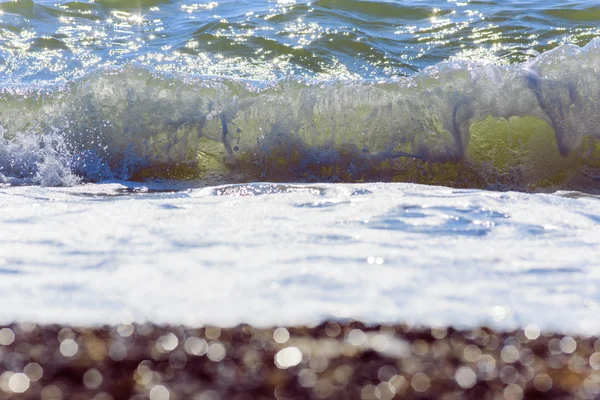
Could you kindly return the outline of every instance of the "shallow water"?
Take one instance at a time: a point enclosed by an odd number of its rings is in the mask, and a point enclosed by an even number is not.
[[[406,184],[330,184],[292,185],[260,183],[170,191],[164,182],[159,185],[106,184],[61,188],[22,187],[1,189],[0,282],[3,304],[0,321],[27,320],[84,324],[118,323],[122,317],[132,315],[140,322],[234,325],[243,322],[259,325],[317,323],[326,318],[341,319],[353,318],[373,323],[394,322],[431,325],[477,326],[482,323],[506,329],[533,324],[545,329],[592,334],[600,328],[597,316],[600,294],[597,254],[600,249],[600,203],[598,198],[571,193],[543,194],[503,193]]]
[[[158,322],[233,325],[243,321],[257,324],[312,323],[327,318],[356,318],[371,322],[468,325],[491,324],[506,328],[530,324],[570,332],[597,333],[599,217],[600,139],[600,9],[588,2],[510,1],[367,1],[347,0],[235,2],[112,1],[20,1],[0,2],[0,286],[3,304],[0,321],[24,320],[73,323],[116,323],[125,314]]]

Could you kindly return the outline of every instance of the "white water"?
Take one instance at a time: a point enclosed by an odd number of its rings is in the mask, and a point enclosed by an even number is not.
[[[259,184],[193,189],[160,193],[127,183],[80,185],[71,188],[5,187],[0,190],[0,322],[23,321],[93,324],[116,323],[132,315],[138,322],[233,325],[244,322],[262,325],[317,323],[326,318],[354,318],[369,322],[403,322],[415,324],[469,326],[484,324],[505,328],[535,324],[544,329],[592,334],[600,330],[600,259],[600,198],[571,193],[541,194],[506,193],[403,184],[344,185],[340,184],[290,185]],[[169,188],[163,182],[157,188]]]

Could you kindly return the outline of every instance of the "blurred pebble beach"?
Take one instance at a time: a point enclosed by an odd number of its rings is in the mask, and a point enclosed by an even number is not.
[[[212,326],[200,328],[127,323],[111,326],[79,328],[54,325],[16,324],[0,327],[0,399],[91,399],[95,400],[140,399],[161,400],[192,399],[196,400],[309,399],[594,399],[600,392],[600,340],[594,337],[578,337],[542,332],[533,324],[516,331],[497,331],[484,327],[466,331],[443,327],[429,328],[402,325],[366,325],[359,322],[339,322],[329,321],[316,326],[257,328],[247,325],[224,329]]]

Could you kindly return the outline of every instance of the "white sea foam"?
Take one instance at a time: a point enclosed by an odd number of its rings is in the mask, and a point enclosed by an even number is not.
[[[262,325],[317,323],[326,318],[355,318],[369,322],[403,322],[415,324],[469,326],[488,324],[502,328],[531,327],[592,334],[600,329],[598,316],[600,289],[597,256],[600,245],[600,199],[575,193],[540,194],[506,193],[403,184],[311,185],[254,184],[167,192],[154,191],[169,188],[162,182],[143,185],[117,184],[83,185],[71,188],[7,187],[0,189],[0,288],[1,297],[0,322],[25,321],[83,324],[119,323],[124,315],[139,322],[233,325],[244,322]]]

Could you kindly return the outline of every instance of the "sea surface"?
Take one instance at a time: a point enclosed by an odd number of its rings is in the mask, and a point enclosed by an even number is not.
[[[590,334],[600,331],[600,71],[600,7],[589,1],[328,0],[306,1],[187,1],[141,0],[50,1],[0,0],[0,322],[22,321],[100,324],[124,321],[233,325],[244,322],[262,325],[317,323],[325,319],[357,319],[367,322],[470,327],[485,324],[506,329],[536,325],[537,329]]]

